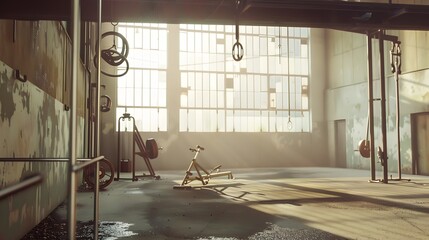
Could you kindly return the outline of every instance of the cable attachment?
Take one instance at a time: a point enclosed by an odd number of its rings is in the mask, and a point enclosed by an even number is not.
[[[239,41],[239,24],[240,6],[240,0],[236,0],[236,33],[236,41],[233,46],[232,49],[232,56],[235,61],[239,61],[243,58],[244,54],[244,50],[242,45]]]
[[[291,120],[290,116],[289,114],[287,125],[288,130],[292,130],[293,126],[293,124]]]
[[[387,157],[385,152],[381,149],[380,145],[377,149],[377,156],[379,160],[379,164],[380,162],[381,166],[384,166],[386,161],[387,161]]]
[[[103,95],[99,98],[102,99],[106,100],[105,101],[102,105],[101,103],[100,111],[103,112],[109,112],[111,110],[112,102],[111,98],[107,95]]]
[[[392,46],[390,51],[390,55],[391,71],[393,73],[397,72],[397,74],[401,74],[401,50],[400,46],[401,42],[399,41],[395,42],[392,42]]]

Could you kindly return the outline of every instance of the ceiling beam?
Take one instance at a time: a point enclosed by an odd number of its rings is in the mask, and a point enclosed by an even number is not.
[[[294,26],[301,27],[330,28],[339,29],[353,29],[357,31],[366,31],[375,29],[418,30],[429,30],[429,5],[350,2],[341,1],[315,0],[241,0],[242,6],[239,13],[240,25]],[[131,22],[217,24],[234,24],[237,13],[235,0],[103,0],[103,7],[102,18],[104,22]],[[7,6],[0,8],[0,19],[33,20],[54,20],[69,21],[71,0],[9,0]],[[87,21],[95,21],[97,16],[97,6],[98,0],[81,0],[82,8],[82,20]]]

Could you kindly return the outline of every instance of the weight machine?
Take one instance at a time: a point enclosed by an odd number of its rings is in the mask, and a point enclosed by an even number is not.
[[[135,124],[135,119],[128,113],[124,113],[118,120],[118,136],[117,167],[117,178],[115,178],[116,181],[120,179],[126,179],[130,180],[129,178],[120,178],[120,171],[121,149],[121,122],[127,120],[132,122],[133,127],[132,160],[131,158],[132,166],[132,174],[131,181],[136,181],[142,177],[152,177],[159,181],[160,176],[155,174],[155,172],[150,161],[158,157],[158,150],[162,150],[162,148],[158,148],[156,141],[152,138],[147,139],[145,144]],[[136,155],[142,157],[147,167],[149,174],[136,175],[135,164],[135,160]],[[136,151],[136,144],[139,151]]]
[[[195,180],[202,181],[200,182],[204,185],[208,184],[208,183],[211,178],[224,176],[228,176],[228,179],[233,179],[233,176],[231,171],[227,171],[221,172],[219,171],[221,166],[222,165],[219,165],[210,170],[208,170],[204,169],[201,165],[197,163],[197,158],[200,152],[204,150],[205,150],[203,146],[197,145],[196,148],[192,148],[188,149],[192,152],[195,152],[194,158],[192,159],[190,164],[187,170],[184,178],[181,184],[180,185],[176,185],[172,188],[176,189],[191,188],[193,188],[187,184]],[[196,174],[191,172],[194,167]]]
[[[399,112],[400,108],[399,95],[399,75],[401,72],[401,54],[400,45],[401,43],[396,36],[387,35],[384,30],[379,30],[375,32],[367,32],[368,70],[368,117],[366,135],[366,139],[359,141],[359,151],[362,157],[369,158],[371,159],[371,178],[370,182],[379,182],[388,183],[388,160],[387,151],[386,100],[386,88],[385,84],[386,80],[384,68],[384,41],[388,41],[392,43],[392,47],[390,51],[390,60],[392,73],[395,73],[396,91],[396,123],[397,133],[398,155],[398,179],[390,179],[393,180],[402,180],[401,175],[401,164],[400,141],[400,132],[399,125],[400,117]],[[381,118],[382,146],[377,146],[377,155],[379,162],[383,168],[383,179],[376,179],[375,168],[375,155],[374,132],[374,101],[380,101],[381,105]],[[381,98],[373,98],[373,77],[372,44],[372,38],[379,39],[380,77]]]

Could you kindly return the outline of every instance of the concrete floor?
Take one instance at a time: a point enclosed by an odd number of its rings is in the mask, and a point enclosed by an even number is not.
[[[223,178],[213,179],[202,189],[196,181],[192,190],[173,190],[174,185],[180,183],[184,173],[177,171],[156,172],[161,175],[161,180],[144,179],[136,182],[123,180],[114,182],[100,193],[100,239],[429,239],[429,177],[421,176],[402,176],[412,181],[392,181],[388,184],[368,183],[369,171],[345,169],[321,168],[275,168],[271,169],[232,169],[235,179],[231,180]],[[77,219],[82,223],[89,223],[92,218],[93,192],[78,192]],[[66,208],[62,205],[53,214],[58,221],[66,221]]]

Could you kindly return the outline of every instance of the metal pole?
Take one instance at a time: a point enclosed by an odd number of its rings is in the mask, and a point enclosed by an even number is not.
[[[371,179],[372,181],[376,180],[375,168],[375,164],[374,147],[375,149],[374,140],[374,120],[373,97],[373,74],[372,43],[372,38],[371,33],[367,33],[367,46],[368,68],[368,101],[369,117],[368,115],[369,120],[370,142],[370,161]]]
[[[399,77],[400,67],[398,58],[400,58],[400,48],[398,43],[397,48],[397,52],[395,58],[395,80],[396,86],[395,84],[396,90],[396,119],[397,139],[398,159],[398,177],[400,181],[401,179],[401,151],[400,130],[400,104],[399,83]]]
[[[381,159],[383,167],[383,181],[384,183],[388,183],[388,169],[387,144],[387,140],[386,117],[386,94],[385,81],[384,56],[384,41],[382,35],[383,37],[384,32],[383,30],[379,30],[379,46],[380,68],[380,77],[381,99],[381,113],[382,147],[383,145]]]
[[[100,97],[101,75],[101,38],[102,24],[101,20],[102,16],[102,0],[98,0],[98,21],[97,25],[98,43],[98,49],[96,49],[98,58],[97,65],[97,70],[96,93],[96,114],[95,112],[96,120],[95,144],[96,146],[96,155],[99,156],[100,154]],[[98,233],[99,211],[99,182],[98,178],[99,174],[99,163],[98,160],[95,164],[95,172],[96,176],[94,188],[94,239],[98,239]]]
[[[78,68],[79,48],[79,40],[80,16],[80,0],[73,0],[71,5],[72,33],[72,77],[71,106],[70,127],[69,142],[70,160],[68,166],[68,209],[67,213],[68,223],[68,239],[75,239],[76,233],[76,190],[76,175],[73,168],[76,163],[76,130],[77,100],[76,102],[77,92],[77,72]]]
[[[137,131],[136,133],[137,128],[136,130],[135,120],[134,117],[131,117],[133,125],[133,133],[132,131],[133,139],[132,148],[133,154],[132,158],[133,164],[132,181],[136,181],[136,177],[135,170],[136,172],[135,165],[135,156],[136,150],[135,152],[136,137]],[[146,153],[141,153],[144,154]]]
[[[119,181],[120,177],[120,149],[121,151],[120,146],[120,137],[121,133],[120,124],[121,119],[123,119],[123,117],[120,117],[118,120],[118,126],[117,135],[118,133],[117,142],[117,170],[116,168],[117,174],[117,178],[115,180]]]
[[[15,20],[13,20],[13,43],[17,42],[16,41],[16,34],[17,28],[16,30],[17,21]]]

